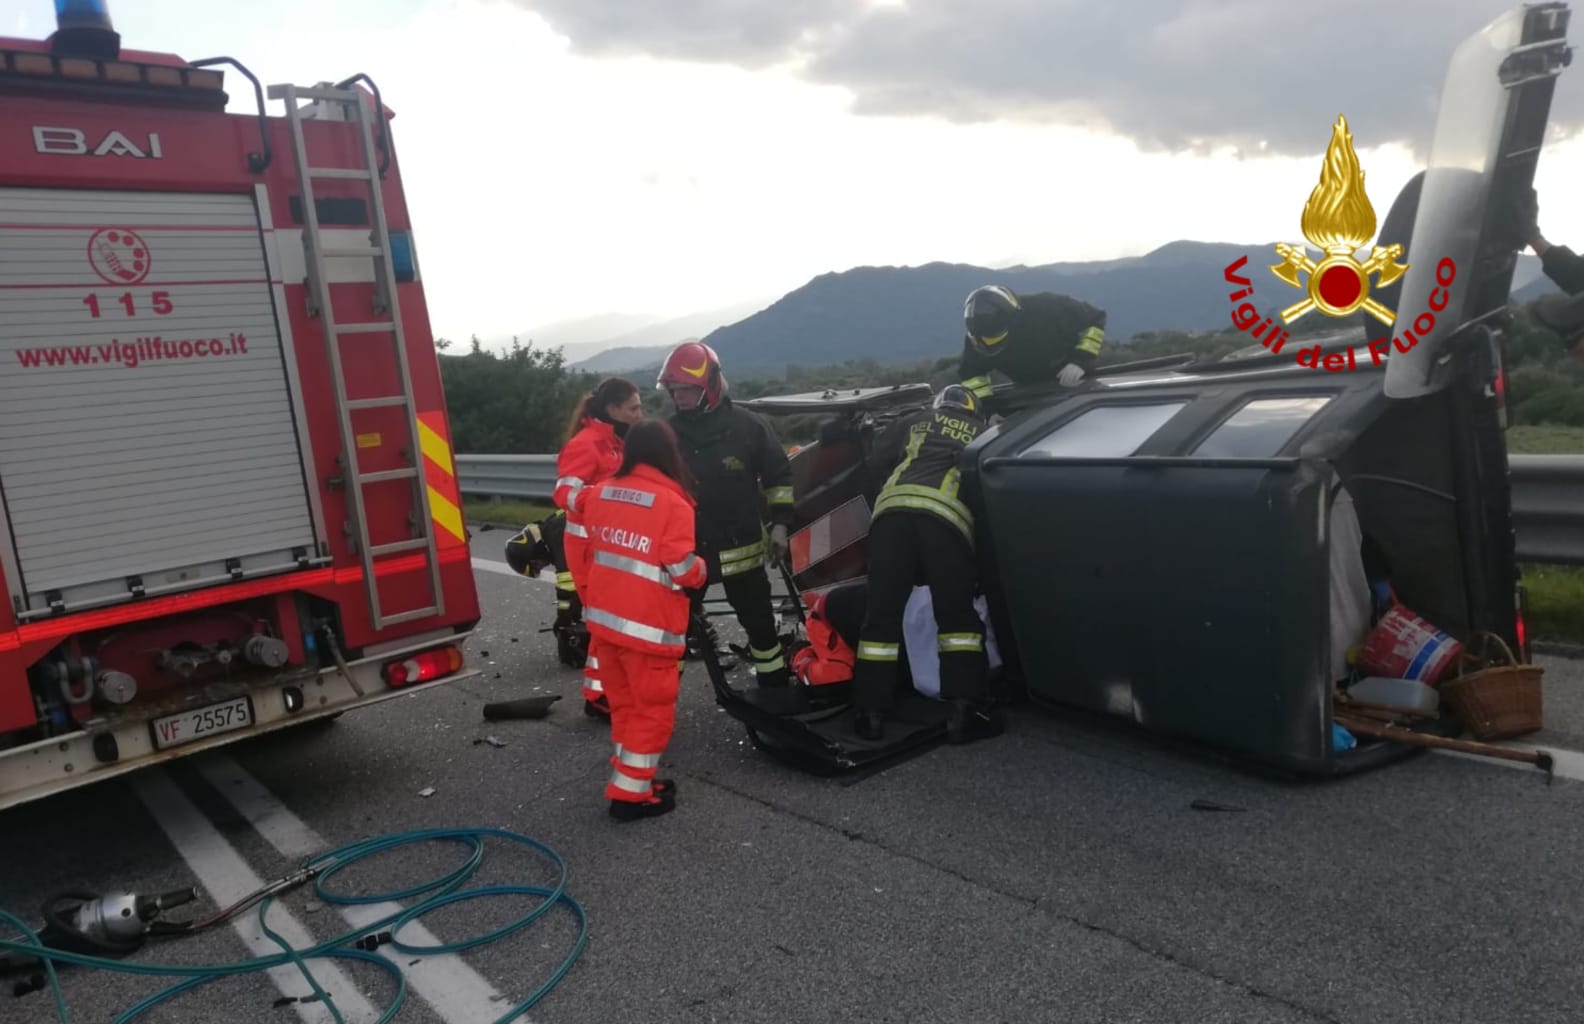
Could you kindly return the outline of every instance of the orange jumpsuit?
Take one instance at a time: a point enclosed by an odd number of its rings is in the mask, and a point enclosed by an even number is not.
[[[707,564],[695,553],[695,504],[678,483],[650,466],[638,466],[629,474],[586,489],[580,501],[582,521],[587,533],[584,614],[591,638],[591,660],[598,655],[604,691],[610,703],[614,752],[606,796],[615,801],[641,802],[657,800],[651,784],[674,727],[681,664],[690,617],[690,600],[684,588],[700,587],[707,581]]]
[[[583,563],[586,556],[586,534],[582,519],[582,500],[590,489],[615,474],[623,459],[623,442],[615,433],[613,425],[591,416],[585,416],[580,428],[561,450],[557,462],[557,479],[553,494],[553,502],[566,512],[566,527],[563,540],[567,567],[572,576],[579,600],[586,604]],[[598,660],[591,650],[584,666],[583,696],[586,701],[607,708]]]

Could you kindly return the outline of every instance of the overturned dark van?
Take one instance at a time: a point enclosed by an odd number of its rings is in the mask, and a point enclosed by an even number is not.
[[[1195,741],[1250,761],[1301,775],[1336,775],[1383,762],[1404,749],[1383,740],[1336,743],[1331,695],[1348,650],[1363,638],[1357,605],[1374,581],[1387,581],[1398,600],[1455,638],[1493,632],[1527,661],[1521,582],[1514,554],[1503,410],[1502,326],[1518,251],[1518,199],[1531,185],[1556,77],[1568,63],[1566,4],[1547,3],[1514,8],[1460,45],[1450,62],[1428,167],[1396,197],[1376,244],[1402,243],[1411,267],[1377,298],[1398,313],[1393,331],[1356,321],[1320,343],[1318,358],[1354,359],[1345,373],[1298,364],[1294,355],[1315,340],[1251,358],[1207,362],[1185,357],[1109,367],[1074,390],[997,388],[994,402],[1002,418],[964,454],[963,492],[976,514],[983,585],[1007,675],[1031,701],[1120,715],[1157,734]],[[741,403],[769,415],[818,412],[830,418],[821,440],[793,456],[798,526],[792,575],[799,590],[826,589],[863,578],[866,519],[888,468],[876,463],[872,442],[884,421],[929,402],[928,385],[768,397]],[[945,714],[934,700],[908,700],[897,714],[911,726],[876,744],[857,737],[845,703],[732,687],[714,671],[718,699],[762,746],[835,771],[890,757],[941,736]],[[1433,303],[1440,312],[1406,352],[1369,343],[1406,329]]]

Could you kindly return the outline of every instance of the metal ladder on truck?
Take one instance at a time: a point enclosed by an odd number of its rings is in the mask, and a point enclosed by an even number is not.
[[[396,289],[390,237],[381,192],[377,158],[369,110],[358,86],[324,84],[311,87],[271,85],[268,96],[284,101],[302,191],[303,233],[309,300],[323,322],[340,428],[350,527],[360,557],[374,630],[444,614],[444,598],[433,521],[429,506],[416,404]],[[313,186],[317,179],[358,180],[367,185],[371,221],[370,246],[351,249],[325,246]],[[412,466],[366,474],[359,467],[352,413],[361,409],[403,407]],[[363,164],[362,168],[324,168],[310,165],[302,125],[306,108],[299,108],[299,100],[308,100],[343,110],[345,120],[355,125]],[[383,334],[394,344],[401,389],[400,394],[354,399],[348,398],[341,346],[344,336],[364,340]],[[395,480],[411,480],[418,537],[375,546],[371,543],[364,487]],[[382,319],[337,323],[325,264],[326,258],[366,258],[374,261],[375,301],[371,314]],[[387,615],[381,606],[375,561],[388,556],[423,552],[431,594],[429,604]]]

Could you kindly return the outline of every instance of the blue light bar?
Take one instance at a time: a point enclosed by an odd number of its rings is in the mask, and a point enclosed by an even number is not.
[[[51,49],[56,55],[88,57],[113,60],[119,57],[120,38],[113,27],[108,10],[107,0],[55,0],[57,30],[50,38]]]
[[[393,268],[395,272],[397,282],[402,283],[417,281],[417,268],[415,248],[410,234],[402,230],[394,230],[389,232]]]
[[[113,29],[109,13],[107,0],[55,0],[58,28],[89,28],[109,31]]]

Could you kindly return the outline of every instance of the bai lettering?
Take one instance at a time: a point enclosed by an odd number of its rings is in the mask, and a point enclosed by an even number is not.
[[[138,159],[161,159],[163,154],[158,133],[149,133],[141,145],[133,141],[131,137],[117,130],[112,130],[90,148],[87,133],[77,128],[53,126],[33,126],[32,131],[36,151],[43,154],[106,156],[128,156]]]

